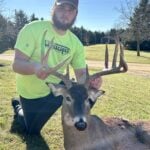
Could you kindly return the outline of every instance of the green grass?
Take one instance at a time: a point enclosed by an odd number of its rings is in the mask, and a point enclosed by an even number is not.
[[[150,78],[147,78],[140,76],[125,74],[121,74],[117,75],[107,76],[103,77],[104,82],[102,88],[107,93],[101,98],[100,98],[95,107],[95,110],[92,110],[97,113],[95,114],[100,114],[100,116],[118,116],[129,119],[130,120],[145,119],[150,119],[150,101],[149,96],[150,98],[150,91],[149,93],[150,87]]]
[[[105,45],[103,44],[99,45],[97,45],[89,46],[85,47],[86,53],[86,58],[90,60],[94,60],[103,61],[104,59],[105,49]],[[140,54],[141,54],[140,58],[138,55],[137,57],[137,53],[138,52],[134,51],[125,50],[125,58],[128,63],[139,63],[150,64],[150,52],[145,52],[141,51]],[[114,51],[115,46],[114,44],[110,44],[108,45],[109,53],[110,61],[112,60],[112,56]]]
[[[32,150],[43,150],[47,149],[46,145],[52,150],[63,150],[63,135],[62,131],[61,122],[60,110],[50,119],[44,127],[42,131],[42,138],[38,137],[33,137],[27,136],[23,137],[17,133],[10,133],[11,126],[13,119],[13,111],[11,105],[11,98],[18,96],[16,90],[15,75],[10,66],[11,62],[7,61],[1,61],[0,59],[0,64],[6,64],[6,66],[0,68],[0,150],[23,150],[27,149]],[[92,110],[92,113],[102,117],[113,116],[121,117],[126,118],[130,120],[135,120],[139,119],[146,120],[150,120],[150,89],[150,78],[140,75],[134,75],[126,73],[127,74],[122,74],[107,76],[103,77],[103,82],[102,89],[106,91],[105,95],[104,95],[98,100],[96,104]],[[100,55],[97,57],[100,45],[86,47],[87,51],[87,58],[96,60],[94,58],[95,56],[97,60]],[[131,62],[134,62],[136,55],[134,52],[127,51],[127,60],[131,59]],[[145,57],[150,57],[149,54],[143,53],[145,56],[141,58],[143,63],[148,63]],[[90,72],[98,71],[94,67]]]
[[[104,61],[105,48],[105,44],[97,44],[99,45],[85,46],[86,54],[86,59],[91,60]],[[141,51],[140,53],[141,57],[137,56],[137,52],[136,51],[126,50],[125,51],[125,58],[128,63],[137,63],[150,64],[150,52],[145,52]],[[112,60],[112,56],[114,51],[115,46],[114,44],[110,44],[108,45],[109,53],[110,61]],[[14,52],[14,50],[10,50],[12,49],[5,51],[4,54],[13,54]]]

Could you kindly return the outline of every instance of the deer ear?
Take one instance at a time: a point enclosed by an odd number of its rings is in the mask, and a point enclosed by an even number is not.
[[[65,85],[58,84],[46,83],[48,86],[52,91],[55,96],[59,96],[62,95],[63,97],[63,92],[64,94],[66,87],[65,89]]]
[[[98,90],[95,94],[97,98],[101,96],[106,92],[102,90]]]
[[[92,89],[89,94],[91,98],[92,101],[95,102],[96,102],[97,98],[101,96],[106,92],[102,90],[97,90],[93,89],[95,90]]]

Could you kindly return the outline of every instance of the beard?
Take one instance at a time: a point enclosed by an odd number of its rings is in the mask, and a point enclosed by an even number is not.
[[[52,20],[55,27],[60,30],[67,31],[65,30],[70,29],[75,22],[76,18],[76,15],[74,18],[70,23],[63,23],[60,21],[59,20],[56,15],[55,12],[54,12],[52,16]]]

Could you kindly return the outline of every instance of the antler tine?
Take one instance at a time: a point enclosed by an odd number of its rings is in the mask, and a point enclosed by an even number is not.
[[[105,69],[108,69],[109,66],[108,61],[109,63],[109,58],[108,49],[108,45],[106,43],[105,56]]]
[[[87,87],[88,89],[89,85],[89,81],[88,83],[90,77],[88,67],[87,63],[86,65],[86,79],[84,84],[86,88]]]
[[[43,46],[45,45],[45,39],[47,31],[46,29],[45,32],[44,31],[42,39],[41,43],[42,41],[41,46],[42,46],[41,49],[41,63],[43,66],[43,68],[47,66],[48,62],[48,59],[50,51],[53,46],[54,40],[54,38],[52,38],[51,42],[50,40],[50,45],[46,53],[47,54],[45,54]]]
[[[43,34],[41,42],[41,63],[43,66],[45,62],[44,61],[45,54],[44,53],[44,47],[43,47],[45,44],[45,38],[47,31],[46,29],[45,32]]]
[[[67,65],[66,72],[66,76],[69,81],[70,78],[70,74],[69,69],[69,65]]]
[[[126,72],[128,70],[128,66],[124,59],[124,47],[122,43],[120,43],[120,60],[119,67],[124,69],[122,71],[122,72]]]
[[[51,74],[61,79],[64,83],[67,88],[68,89],[72,87],[72,83],[70,79],[69,78],[69,74],[68,76],[69,72],[66,73],[68,74],[64,75],[58,72],[52,72]],[[67,66],[67,71],[69,68],[69,66]]]
[[[90,75],[89,74],[88,65],[86,63],[86,77],[88,80]]]
[[[115,59],[114,57],[113,60],[112,68],[110,69],[104,68],[106,69],[102,71],[94,74],[89,77],[92,78],[96,78],[100,76],[108,75],[113,74],[126,72],[128,69],[128,67],[124,59],[124,55],[123,48],[122,44],[120,44],[120,62],[118,67],[116,67],[117,56],[116,56],[118,52],[115,51],[118,51],[117,45],[115,49],[114,55]],[[119,42],[115,43],[118,45],[119,45]],[[107,52],[104,53],[107,54]],[[107,58],[107,56],[104,57]]]
[[[43,62],[44,65],[48,64],[48,59],[51,48],[52,49],[54,42],[54,36],[50,42],[50,45],[46,53],[43,58],[44,59]]]
[[[47,73],[51,74],[51,73],[55,72],[63,66],[63,65],[71,58],[69,57],[67,58],[58,64],[54,67],[50,67],[47,69]]]
[[[45,55],[44,50],[44,49],[42,46],[41,50],[41,64],[43,65],[43,69],[46,69],[47,73],[48,73],[57,77],[61,79],[65,84],[67,88],[70,88],[72,84],[73,83],[69,80],[69,76],[68,74],[68,78],[62,74],[61,75],[58,71],[57,73],[58,69],[59,69],[71,58],[69,57],[67,58],[60,63],[54,67],[48,67],[48,59],[50,51],[52,48],[54,44],[54,39],[53,37],[50,43],[50,45]],[[45,45],[44,42],[45,44],[45,39],[47,31],[47,29],[43,34],[42,41],[41,45],[44,46]]]
[[[116,68],[117,57],[118,55],[119,42],[117,41],[115,45],[115,49],[112,63],[112,68]]]

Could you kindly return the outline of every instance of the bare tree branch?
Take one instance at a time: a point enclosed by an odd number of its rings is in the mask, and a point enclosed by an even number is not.
[[[134,12],[135,7],[139,4],[139,0],[121,0],[120,3],[120,8],[116,8],[116,9],[120,14],[120,19],[119,17],[120,23],[121,24],[123,28],[127,26],[128,26],[129,22],[130,24],[130,19],[132,16]]]
[[[4,0],[0,0],[0,15],[4,10]]]

